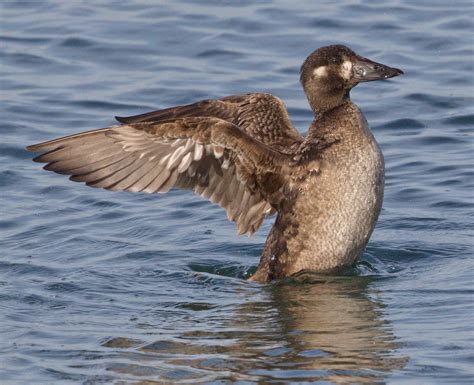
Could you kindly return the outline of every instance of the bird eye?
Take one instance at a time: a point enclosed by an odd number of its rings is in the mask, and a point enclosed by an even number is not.
[[[337,63],[337,59],[334,57],[333,58],[332,57],[330,61],[332,62],[330,63],[336,64]]]

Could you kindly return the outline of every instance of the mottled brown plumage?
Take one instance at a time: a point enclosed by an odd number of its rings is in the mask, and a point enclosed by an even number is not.
[[[135,192],[166,192],[173,187],[189,189],[224,208],[229,219],[236,222],[238,233],[252,235],[260,226],[265,217],[277,212],[277,219],[266,241],[260,264],[253,280],[263,282],[288,276],[303,270],[327,272],[354,261],[362,252],[375,225],[381,205],[383,192],[383,158],[361,112],[349,99],[349,90],[360,82],[398,76],[402,71],[375,63],[360,57],[345,46],[328,46],[315,51],[304,63],[301,70],[301,82],[316,117],[304,139],[292,125],[282,100],[268,94],[260,93],[232,96],[217,100],[207,100],[130,117],[117,117],[122,125],[82,133],[31,146],[27,150],[42,152],[34,161],[47,163],[45,169],[72,176],[71,180],[83,182],[92,187]]]

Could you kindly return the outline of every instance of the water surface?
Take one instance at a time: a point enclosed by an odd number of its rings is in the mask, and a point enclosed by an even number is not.
[[[2,384],[167,384],[172,383],[257,384],[470,384],[473,378],[473,265],[472,261],[473,175],[473,143],[470,134],[474,123],[473,92],[473,2],[384,1],[371,4],[356,0],[336,5],[328,1],[179,1],[171,2],[127,1],[6,1],[0,5],[1,118],[0,169],[1,244],[0,273],[0,368]],[[352,93],[353,100],[362,108],[385,154],[387,170],[386,196],[379,224],[361,261],[336,278],[309,277],[305,283],[288,282],[266,285],[249,284],[243,279],[254,272],[271,220],[251,239],[237,237],[223,210],[182,190],[159,196],[108,192],[69,182],[65,177],[42,171],[24,149],[25,145],[114,123],[113,115],[130,115],[201,99],[255,91],[271,92],[284,100],[296,127],[305,132],[312,118],[298,80],[299,65],[314,48],[331,43],[345,43],[362,55],[405,70],[404,77],[358,86]]]

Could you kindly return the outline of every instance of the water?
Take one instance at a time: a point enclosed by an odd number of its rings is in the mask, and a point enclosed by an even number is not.
[[[295,1],[181,1],[171,2],[127,1],[4,1],[0,5],[1,121],[0,166],[1,247],[0,270],[0,374],[2,384],[169,384],[226,383],[253,384],[319,383],[324,384],[468,384],[473,382],[473,265],[472,261],[473,173],[473,142],[469,135],[474,124],[473,91],[473,2],[384,1],[370,4],[356,0],[337,5],[331,2]],[[254,91],[268,91],[284,99],[295,125],[304,132],[312,117],[298,82],[299,65],[314,48],[331,43],[345,43],[364,56],[403,69],[406,75],[389,81],[361,85],[352,92],[352,99],[363,109],[384,152],[387,166],[386,195],[380,221],[361,262],[337,278],[310,278],[307,283],[286,282],[261,286],[243,281],[255,269],[271,220],[250,240],[235,235],[234,224],[227,222],[224,211],[184,191],[154,196],[91,189],[40,169],[23,146],[48,139],[113,124],[113,115],[129,115],[201,99]]]

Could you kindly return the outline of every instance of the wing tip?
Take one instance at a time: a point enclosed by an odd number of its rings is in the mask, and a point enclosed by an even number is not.
[[[129,122],[129,121],[128,117],[117,116],[113,117],[119,122],[123,124],[125,124]]]
[[[25,147],[26,150],[30,152],[37,152],[41,151],[40,146],[41,148],[41,144],[31,144],[33,145],[29,145]]]
[[[32,152],[43,152],[52,150],[58,147],[59,146],[58,142],[65,138],[57,138],[59,139],[54,139],[49,141],[38,143],[32,144],[25,147],[26,150]]]

